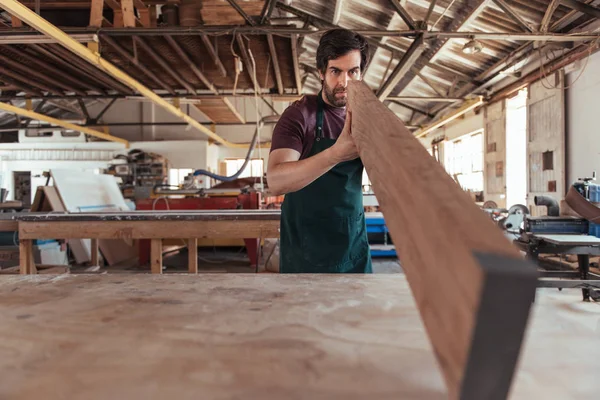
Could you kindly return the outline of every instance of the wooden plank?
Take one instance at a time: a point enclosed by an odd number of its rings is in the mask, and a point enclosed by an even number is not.
[[[0,219],[0,232],[4,232],[17,231],[18,229],[18,221],[12,219],[8,220],[4,219]]]
[[[220,0],[203,0],[201,12],[202,18],[204,25],[245,25],[246,21],[242,15],[232,7],[228,1]],[[257,17],[261,15],[265,0],[244,0],[238,2],[239,7],[248,17]]]
[[[11,15],[11,24],[13,28],[19,28],[23,26],[22,21],[18,18],[14,16]]]
[[[154,277],[149,275],[112,274],[23,277],[3,275],[0,285],[0,341],[2,348],[0,399],[109,399],[126,392],[128,399],[164,398],[181,399],[314,399],[441,400],[449,398],[404,274],[362,275],[303,275],[291,278],[277,274],[208,274],[199,279],[177,275]],[[596,399],[598,386],[592,382],[600,366],[600,348],[597,344],[598,304],[580,302],[581,291],[540,289],[538,293],[520,370],[509,399]]]
[[[162,274],[162,239],[151,239],[151,270],[152,274]]]
[[[91,3],[90,15],[90,19],[89,26],[98,28],[102,27],[103,20],[103,16],[104,0],[92,0]]]
[[[80,221],[66,222],[29,222],[23,221],[19,222],[19,232],[20,238],[27,239],[45,238],[60,239],[87,238],[112,239],[139,239],[196,238],[248,238],[259,237],[266,238],[279,237],[279,220],[271,220],[206,221],[189,220],[191,221],[111,221],[106,222],[98,221],[86,224]]]
[[[471,200],[410,132],[398,117],[382,103],[364,83],[351,81],[348,86],[350,110],[352,114],[352,134],[380,205],[422,317],[452,399],[505,399],[510,388],[537,282],[536,267],[525,261],[494,224]]]
[[[246,122],[245,118],[241,115],[235,107],[229,100],[228,98],[224,97],[223,96],[222,100],[225,105],[230,111],[237,120],[241,123],[246,123]]]
[[[113,23],[113,27],[116,28],[123,28],[124,26],[124,16],[122,11],[118,10],[114,10]]]
[[[134,11],[133,0],[121,0],[121,8],[123,15],[123,19],[124,27],[129,27],[134,28],[136,25],[136,17]]]
[[[198,274],[198,241],[195,237],[191,239],[188,239],[188,255],[189,253],[188,262],[188,267],[189,273],[194,274]]]
[[[152,27],[150,9],[146,8],[144,9],[138,9],[138,10],[140,14],[140,21],[143,27]]]

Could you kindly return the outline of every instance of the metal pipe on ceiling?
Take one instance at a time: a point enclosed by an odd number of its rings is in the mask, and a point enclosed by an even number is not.
[[[479,98],[466,102],[462,107],[456,110],[449,115],[434,123],[422,128],[415,132],[415,137],[418,138],[422,137],[435,130],[439,128],[472,110],[485,104],[484,98],[480,96]]]
[[[216,134],[156,94],[151,90],[106,60],[98,53],[93,52],[72,38],[67,34],[32,11],[15,0],[0,0],[0,7],[7,11],[12,15],[17,17],[24,22],[48,36],[53,38],[64,47],[77,55],[86,61],[102,70],[112,77],[151,100],[156,104],[172,114],[187,122],[191,126],[218,142],[227,147],[238,148],[248,148],[248,145],[235,143],[229,141]],[[270,143],[261,145],[261,147],[270,147]]]
[[[219,35],[227,34],[260,35],[272,34],[289,37],[293,35],[303,36],[320,35],[324,33],[326,29],[313,30],[301,28],[282,28],[271,26],[242,26],[228,27],[219,26],[217,27],[177,27],[155,28],[100,28],[91,33],[88,29],[74,28],[65,28],[64,32],[72,39],[79,42],[89,42],[98,41],[98,37],[126,36],[124,37],[138,36]],[[437,39],[471,39],[505,41],[584,41],[597,39],[600,34],[590,34],[582,33],[577,35],[565,33],[526,33],[504,32],[490,32],[464,31],[456,32],[409,30],[356,30],[356,32],[368,38],[397,37],[413,38],[422,33],[426,40]],[[34,32],[22,32],[6,31],[0,33],[0,44],[22,44],[59,43],[56,39]]]
[[[51,124],[65,128],[70,130],[82,132],[91,136],[110,141],[122,143],[129,147],[129,143],[127,140],[120,138],[82,126],[73,124],[66,121],[57,119],[41,114],[10,105],[6,103],[0,102],[0,110],[6,111],[6,112],[22,116],[36,120],[47,122]]]

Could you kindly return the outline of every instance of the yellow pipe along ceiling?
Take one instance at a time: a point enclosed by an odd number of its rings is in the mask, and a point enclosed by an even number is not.
[[[54,118],[48,116],[24,109],[2,102],[0,102],[0,110],[16,114],[36,120],[47,122],[53,125],[60,126],[72,130],[82,132],[91,136],[106,140],[125,144],[128,149],[130,144],[127,140],[110,135],[102,132]]]
[[[226,140],[213,132],[156,94],[151,90],[118,68],[108,61],[102,58],[100,54],[92,51],[85,46],[76,41],[64,32],[38,15],[28,8],[17,1],[13,0],[0,0],[0,7],[27,24],[55,40],[64,47],[118,80],[129,87],[138,92],[172,114],[178,117],[217,142],[227,147],[236,148],[248,148],[249,144],[234,143]],[[68,128],[84,132],[80,126],[72,125],[77,128]],[[270,147],[270,143],[266,143],[259,145],[262,147]],[[100,137],[95,132],[94,136]]]

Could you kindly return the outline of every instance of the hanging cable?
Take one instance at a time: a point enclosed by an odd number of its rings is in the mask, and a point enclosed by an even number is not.
[[[245,169],[250,159],[255,148],[258,136],[259,131],[258,128],[255,132],[247,154],[244,163],[236,173],[230,176],[222,176],[203,169],[201,169],[194,171],[193,176],[197,176],[202,175],[210,177],[217,180],[226,182],[230,182],[238,178]],[[258,122],[262,124],[262,121]]]
[[[260,141],[259,103],[259,96],[258,89],[255,84],[255,108],[256,116],[255,118],[257,122],[256,131],[256,135],[258,139],[259,146],[258,147],[258,151],[259,159],[262,160]],[[249,47],[249,42],[248,44],[248,51],[253,67],[253,74],[254,82],[257,82],[256,65],[255,60]],[[264,190],[264,182],[263,178],[264,162],[260,172],[260,178],[261,190]]]

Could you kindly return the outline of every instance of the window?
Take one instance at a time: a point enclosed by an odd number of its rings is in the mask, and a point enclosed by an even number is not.
[[[252,177],[259,177],[263,175],[263,171],[264,159],[251,159],[244,171],[240,174],[239,178]],[[226,175],[231,176],[238,172],[246,160],[243,158],[238,159],[225,159],[226,167]]]
[[[183,184],[184,178],[188,175],[193,172],[193,169],[178,169],[173,168],[169,169],[169,185],[176,186]]]
[[[476,192],[483,191],[484,178],[483,177],[483,133],[479,131],[472,134],[468,134],[452,141],[447,142],[444,149],[446,158],[445,167],[447,171],[460,185],[465,190]]]

